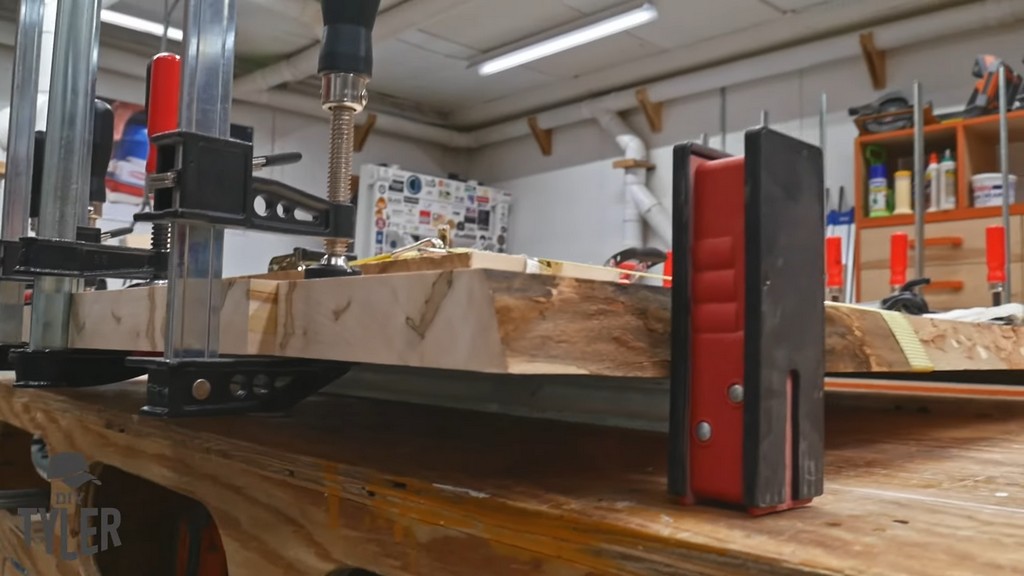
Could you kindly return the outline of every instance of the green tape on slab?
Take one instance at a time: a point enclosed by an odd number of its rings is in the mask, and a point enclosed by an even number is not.
[[[905,314],[892,311],[878,310],[893,334],[913,372],[934,372],[934,366],[913,327],[907,319]]]

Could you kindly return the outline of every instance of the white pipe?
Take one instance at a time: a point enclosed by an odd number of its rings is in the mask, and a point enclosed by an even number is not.
[[[655,233],[665,242],[670,244],[672,236],[671,215],[647,186],[648,169],[643,167],[625,169],[624,190],[626,205],[623,218],[624,232],[624,248],[644,246],[643,234],[640,218],[647,222]],[[614,137],[627,159],[647,160],[647,146],[639,136],[631,130],[618,114],[602,111],[596,112],[585,106],[584,112],[593,116],[605,131]]]
[[[377,44],[391,40],[403,33],[418,26],[422,26],[470,0],[409,0],[379,15],[374,26],[373,41]],[[242,77],[235,80],[233,91],[236,96],[268,90],[285,83],[302,80],[316,74],[320,49],[319,43],[296,55]]]
[[[786,48],[663,80],[646,85],[650,98],[655,101],[668,101],[733,85],[785,74],[847,58],[860,57],[859,32],[844,35]],[[965,5],[883,25],[873,28],[876,46],[882,50],[892,50],[960,32],[984,29],[991,26],[1003,26],[1024,19],[1024,3],[1020,0],[984,0]],[[595,98],[583,104],[577,103],[548,110],[536,115],[540,126],[548,130],[587,120],[587,107],[616,113],[636,108],[635,87]],[[476,146],[484,146],[531,134],[525,120],[517,119],[478,130],[473,134]]]

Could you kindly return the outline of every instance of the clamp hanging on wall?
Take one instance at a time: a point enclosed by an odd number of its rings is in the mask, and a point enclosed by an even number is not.
[[[674,153],[674,203],[670,417],[669,491],[687,503],[706,500],[744,507],[756,515],[801,506],[823,492],[823,445],[824,317],[821,285],[824,274],[822,157],[818,148],[766,128],[759,128],[746,132],[746,157],[732,157],[693,143],[676,146]]]

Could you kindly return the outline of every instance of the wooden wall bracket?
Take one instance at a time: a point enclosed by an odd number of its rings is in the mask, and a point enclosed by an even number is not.
[[[363,150],[365,143],[374,127],[377,119],[376,114],[370,113],[365,122],[361,125],[356,126],[355,131],[355,136],[353,148],[355,152],[360,152]]]
[[[551,156],[553,148],[552,137],[552,129],[544,129],[540,127],[536,116],[530,116],[527,121],[531,131],[541,151],[544,156]]]
[[[860,34],[860,42],[861,48],[874,90],[881,90],[885,89],[887,82],[886,59],[886,53],[875,46],[874,39],[873,30],[865,33]]]
[[[663,102],[652,102],[646,88],[639,88],[636,92],[636,98],[643,111],[651,131],[655,133],[661,133],[663,128]]]
[[[613,168],[618,169],[643,168],[650,170],[654,169],[656,166],[654,163],[644,160],[625,158],[623,159],[615,160],[613,163]]]

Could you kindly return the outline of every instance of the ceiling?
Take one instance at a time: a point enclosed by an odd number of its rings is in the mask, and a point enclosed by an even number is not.
[[[422,121],[462,128],[476,127],[629,86],[761,52],[905,17],[972,0],[653,0],[661,17],[644,26],[488,77],[480,77],[467,63],[477,56],[620,4],[626,0],[382,0],[377,30],[388,20],[388,37],[375,43],[371,107]],[[318,0],[238,0],[238,18],[236,78],[317,45],[320,33]],[[103,44],[147,55],[156,51],[158,39],[104,25]],[[112,9],[151,20],[162,20],[165,0],[117,0]],[[398,16],[418,3],[445,7],[404,25]],[[311,69],[311,78],[285,87],[290,90],[317,95],[320,86]],[[18,0],[0,0],[0,18],[13,19]],[[183,8],[179,5],[171,17],[171,24],[181,28]]]

